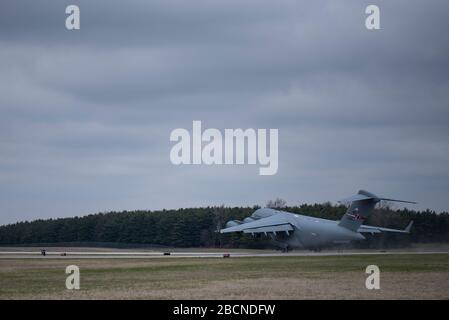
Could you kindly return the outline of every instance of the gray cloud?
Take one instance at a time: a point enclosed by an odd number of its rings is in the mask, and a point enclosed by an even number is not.
[[[29,219],[77,215],[106,210],[214,205],[245,205],[262,204],[270,198],[280,196],[292,203],[335,200],[363,188],[389,196],[418,200],[420,208],[448,210],[449,169],[448,115],[449,87],[449,40],[446,1],[379,1],[382,31],[367,31],[364,26],[364,10],[370,1],[240,1],[57,1],[6,1],[0,5],[0,224]],[[202,120],[205,127],[228,128],[280,128],[280,165],[277,176],[260,177],[256,166],[173,166],[169,160],[171,130],[180,127],[190,128],[193,120]],[[81,7],[81,31],[71,32],[64,29],[65,7],[73,2]]]

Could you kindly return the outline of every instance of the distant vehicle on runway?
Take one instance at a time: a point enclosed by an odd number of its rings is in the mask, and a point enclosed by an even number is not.
[[[363,223],[367,218],[376,204],[382,200],[417,204],[415,202],[385,198],[379,197],[371,193],[361,189],[357,194],[338,202],[350,203],[348,210],[339,221],[318,218],[276,210],[269,208],[262,208],[257,210],[250,216],[241,221],[236,220],[228,221],[225,229],[220,229],[220,233],[240,232],[252,234],[253,236],[263,234],[270,237],[276,246],[280,247],[283,251],[287,251],[293,248],[303,248],[318,251],[324,247],[366,239],[361,233],[379,233],[386,232],[409,233],[413,223],[411,220],[404,230],[400,230],[373,226],[363,225]]]

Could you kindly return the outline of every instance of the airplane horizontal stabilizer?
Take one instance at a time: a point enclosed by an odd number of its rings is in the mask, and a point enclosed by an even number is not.
[[[417,202],[402,200],[388,198],[380,197],[363,190],[360,190],[358,194],[352,196],[341,200],[337,202],[344,203],[348,203],[358,201],[368,200],[372,200],[376,202],[378,202],[382,200],[386,201],[399,202],[406,203],[417,204]]]

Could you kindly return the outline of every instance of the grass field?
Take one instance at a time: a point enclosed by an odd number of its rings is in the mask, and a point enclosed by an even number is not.
[[[318,299],[449,299],[449,254],[406,255],[378,255],[283,257],[252,257],[223,259],[217,258],[183,258],[131,259],[0,259],[0,299]],[[65,285],[65,267],[71,264],[79,265],[81,276],[81,290],[66,290]],[[365,267],[371,264],[378,265],[381,271],[380,290],[366,290],[365,285],[366,276]]]

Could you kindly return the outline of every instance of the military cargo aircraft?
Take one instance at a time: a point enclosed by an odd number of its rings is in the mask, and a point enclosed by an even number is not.
[[[379,197],[371,193],[361,189],[356,195],[350,197],[339,201],[342,203],[350,203],[349,207],[343,217],[338,221],[318,218],[267,208],[262,208],[257,210],[250,216],[241,221],[236,220],[228,221],[225,228],[220,230],[221,233],[241,232],[250,234],[254,236],[263,234],[270,237],[276,246],[285,251],[295,248],[303,248],[318,251],[325,247],[338,244],[346,243],[356,240],[365,240],[363,233],[379,233],[386,232],[409,233],[413,223],[411,220],[404,230],[400,230],[373,226],[363,225],[363,222],[367,219],[375,205],[382,200],[417,204],[415,202],[385,198]]]

